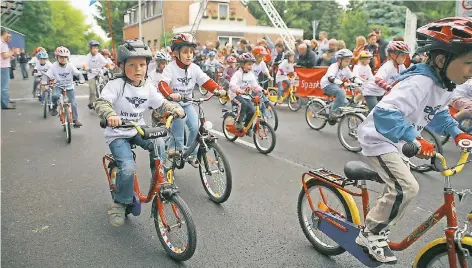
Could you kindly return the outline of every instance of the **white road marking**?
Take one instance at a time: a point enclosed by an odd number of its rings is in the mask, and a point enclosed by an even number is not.
[[[251,148],[256,149],[256,148],[254,144],[243,140],[239,138],[234,142],[239,143],[246,146]],[[224,133],[221,132],[213,129],[211,131],[212,133],[224,138],[225,138]]]

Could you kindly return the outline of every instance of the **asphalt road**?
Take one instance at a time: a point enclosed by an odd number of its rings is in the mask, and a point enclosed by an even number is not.
[[[199,179],[198,171],[189,166],[177,173],[180,192],[192,212],[198,235],[197,250],[192,259],[180,264],[167,257],[157,238],[150,212],[150,205],[145,205],[141,216],[128,218],[124,226],[115,228],[108,224],[106,206],[111,201],[101,159],[108,150],[97,115],[86,108],[88,88],[80,86],[77,90],[80,119],[85,126],[73,130],[72,144],[67,145],[58,118],[42,119],[40,103],[31,99],[32,80],[22,80],[17,72],[17,78],[11,82],[10,97],[17,100],[17,110],[2,110],[1,116],[2,234],[1,249],[2,267],[244,267],[363,267],[358,261],[346,253],[335,257],[326,257],[314,250],[303,234],[297,219],[296,204],[301,187],[301,174],[311,168],[324,167],[340,174],[346,161],[364,159],[361,155],[347,152],[338,141],[335,127],[328,126],[320,132],[310,130],[305,122],[302,109],[296,113],[282,107],[278,109],[280,123],[275,151],[266,157],[246,144],[228,142],[221,136],[219,143],[229,159],[233,175],[233,193],[226,203],[217,205],[209,201]],[[400,240],[430,215],[442,201],[443,180],[439,174],[416,175],[421,188],[418,197],[413,201],[404,217],[392,230],[391,240]],[[445,224],[441,222],[409,249],[396,254],[400,262],[393,267],[408,267],[416,254],[425,243],[440,236]],[[221,131],[221,106],[216,99],[204,104],[207,119],[213,121],[215,130]],[[138,171],[142,188],[146,187],[150,175],[146,154],[138,150]],[[461,175],[452,179],[455,189],[471,188],[472,168],[468,165]],[[459,154],[451,142],[445,149],[445,156],[456,162]],[[463,216],[472,206],[472,197],[457,206],[458,215]],[[377,184],[370,187],[378,191]]]

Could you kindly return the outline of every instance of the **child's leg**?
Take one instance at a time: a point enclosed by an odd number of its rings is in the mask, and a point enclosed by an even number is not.
[[[61,92],[62,89],[57,87],[54,87],[52,91],[52,95],[51,98],[53,103],[54,109],[57,108],[57,103],[59,99]]]
[[[377,96],[365,96],[366,101],[366,105],[368,106],[369,111],[372,111],[375,106],[377,105],[378,101]]]
[[[173,138],[171,138],[168,149],[173,152],[175,148],[175,150],[183,150],[184,144],[184,128],[185,120],[188,118],[179,118],[174,120],[172,124],[172,128]]]
[[[126,139],[116,139],[108,145],[112,154],[119,170],[117,174],[116,185],[116,189],[114,193],[114,201],[125,205],[130,204],[133,202],[134,183],[135,165],[131,148],[130,142]]]
[[[334,84],[331,84],[323,88],[323,92],[327,95],[336,97],[334,102],[332,108],[331,112],[338,112],[338,109],[343,106],[344,106],[345,102],[345,91],[338,86]]]
[[[243,99],[242,104],[242,105],[244,108],[246,115],[244,125],[246,127],[248,126],[255,112],[255,108],[253,104],[250,100],[246,99]]]
[[[234,98],[232,102],[234,105],[238,107],[237,112],[237,121],[238,123],[242,123],[246,113],[246,108],[247,107],[243,106],[244,98],[240,97],[242,96],[238,96]]]
[[[278,99],[280,99],[282,95],[284,90],[282,81],[278,81],[277,84],[278,84],[278,88],[277,95]]]
[[[67,90],[67,96],[72,107],[72,116],[74,121],[78,120],[78,112],[77,103],[76,103],[74,90]]]
[[[187,146],[190,146],[195,140],[197,136],[199,129],[199,120],[198,115],[193,105],[184,105],[186,106],[181,106],[183,107],[186,114],[186,125],[188,126],[189,130],[189,136],[187,142],[188,142]],[[198,151],[198,145],[193,152],[192,151],[191,156],[196,156],[196,155]]]
[[[94,77],[93,79],[89,80],[89,103],[92,104],[96,101],[97,98],[96,93],[96,81]]]

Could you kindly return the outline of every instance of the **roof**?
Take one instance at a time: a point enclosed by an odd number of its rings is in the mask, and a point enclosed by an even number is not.
[[[235,24],[219,24],[203,23],[199,25],[198,31],[214,31],[221,32],[246,33],[254,33],[258,34],[260,33],[269,34],[282,34],[284,30],[273,27],[263,26],[251,26]],[[176,27],[173,29],[173,33],[191,32],[192,25],[186,25],[184,26]],[[290,34],[297,37],[303,37],[303,29],[289,28]]]

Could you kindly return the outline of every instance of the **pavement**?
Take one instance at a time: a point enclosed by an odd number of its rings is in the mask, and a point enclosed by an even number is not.
[[[150,205],[144,205],[142,214],[138,217],[130,216],[123,227],[115,228],[108,223],[106,207],[111,200],[101,160],[108,151],[96,113],[87,109],[88,89],[85,85],[77,88],[79,117],[84,126],[79,129],[72,129],[72,144],[67,144],[58,119],[51,117],[43,119],[39,102],[31,98],[32,80],[22,80],[18,72],[10,87],[10,98],[17,101],[17,110],[1,110],[1,172],[2,178],[1,267],[273,267],[363,267],[361,263],[347,253],[333,257],[326,257],[316,251],[305,237],[298,222],[296,205],[301,188],[301,175],[311,168],[324,167],[342,175],[343,164],[351,160],[366,160],[362,155],[346,151],[338,141],[335,127],[327,126],[321,131],[311,130],[304,120],[304,107],[298,112],[292,112],[283,107],[278,107],[279,125],[276,148],[270,155],[261,155],[252,146],[252,140],[248,138],[232,143],[221,137],[218,142],[229,159],[233,175],[233,191],[228,201],[220,205],[212,203],[208,198],[199,179],[198,170],[188,166],[177,172],[180,193],[188,205],[197,228],[197,250],[191,259],[183,263],[177,263],[168,257],[158,240],[150,212]],[[442,200],[443,179],[439,174],[431,172],[426,174],[415,174],[420,186],[420,194],[411,204],[402,220],[392,230],[391,241],[401,240],[436,210]],[[443,235],[444,219],[407,250],[396,253],[399,263],[388,267],[408,267],[419,250],[428,242]],[[216,136],[221,134],[221,106],[215,98],[203,105],[207,119],[213,122]],[[145,152],[137,149],[137,166],[141,189],[146,187],[150,173]],[[452,182],[455,189],[471,188],[472,169],[469,164]],[[457,205],[457,213],[461,221],[472,206],[472,197]],[[451,141],[445,148],[445,155],[451,163],[458,160],[459,153]],[[372,201],[380,189],[378,185],[368,184],[372,191]]]

